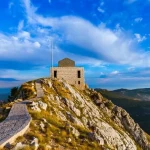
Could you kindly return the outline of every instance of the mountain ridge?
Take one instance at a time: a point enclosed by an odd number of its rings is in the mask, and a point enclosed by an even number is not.
[[[28,110],[32,118],[32,121],[30,125],[29,129],[24,136],[16,141],[13,148],[17,148],[19,142],[24,147],[30,147],[35,148],[40,150],[57,148],[61,150],[62,149],[85,149],[106,150],[110,149],[123,150],[134,150],[138,149],[150,150],[150,140],[149,135],[144,132],[134,121],[126,111],[119,107],[115,105],[109,100],[105,98],[99,93],[98,93],[92,89],[87,88],[83,91],[79,90],[75,87],[70,85],[64,80],[53,80],[48,78],[44,78],[28,82],[23,84],[20,88],[17,95],[16,99],[29,99],[33,102],[28,106]],[[34,139],[36,145],[32,143]],[[3,107],[4,111],[6,109]]]
[[[134,98],[124,97],[122,96],[117,93],[113,93],[113,92],[106,90],[98,89],[96,90],[102,94],[102,95],[108,99],[111,99],[112,102],[117,105],[125,109],[132,117],[135,121],[139,123],[142,128],[148,133],[150,134],[150,127],[149,129],[150,123],[150,119],[149,121],[150,115],[150,101],[141,101],[133,99]]]
[[[150,101],[150,88],[145,88],[131,89],[122,89],[124,88],[113,90],[108,90],[104,89],[96,88],[96,90],[107,91],[113,94],[117,94],[118,98],[119,96],[123,98],[127,98],[135,100],[144,101]]]

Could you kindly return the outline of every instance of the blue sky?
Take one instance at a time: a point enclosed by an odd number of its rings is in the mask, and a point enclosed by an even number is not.
[[[90,87],[97,87],[110,89],[125,88],[141,88],[150,87],[150,19],[150,0],[79,0],[10,0],[6,0],[1,2],[0,9],[0,88],[8,88],[19,85],[23,82],[41,77],[48,77],[51,63],[50,50],[50,41],[53,41],[54,45],[54,65],[57,66],[58,60],[68,57],[76,61],[77,66],[84,66],[86,81]]]

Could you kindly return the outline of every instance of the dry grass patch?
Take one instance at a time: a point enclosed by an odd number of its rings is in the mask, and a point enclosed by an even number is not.
[[[145,133],[148,141],[150,144],[150,135],[146,133]]]
[[[36,112],[31,110],[29,111],[31,115],[34,120],[41,120],[41,122],[44,117],[47,121],[49,123],[59,128],[63,128],[64,127],[64,123],[59,120],[55,115],[50,115],[49,112],[43,110],[40,112]]]
[[[56,80],[53,82],[53,85],[55,89],[59,96],[60,95],[62,97],[64,97],[71,100],[72,99],[70,91],[64,88],[62,83]]]

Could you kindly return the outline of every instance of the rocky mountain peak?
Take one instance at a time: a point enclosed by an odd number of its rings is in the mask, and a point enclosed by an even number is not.
[[[125,110],[115,105],[109,100],[105,98],[99,93],[98,93],[92,89],[87,88],[83,91],[78,90],[76,87],[69,85],[66,81],[62,80],[52,80],[48,78],[40,79],[28,82],[22,85],[18,94],[18,98],[28,99],[32,102],[28,107],[28,111],[32,118],[32,121],[28,130],[24,136],[15,143],[21,143],[23,148],[30,146],[36,149],[56,149],[56,148],[61,150],[65,149],[71,149],[79,150],[77,149],[106,150],[112,149],[119,150],[139,150],[141,149],[146,150],[150,150],[150,137],[139,127]],[[13,147],[17,149],[17,145]],[[34,139],[37,142],[33,142]]]

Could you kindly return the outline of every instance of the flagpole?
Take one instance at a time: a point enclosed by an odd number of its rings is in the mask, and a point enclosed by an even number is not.
[[[51,66],[53,69],[53,41],[51,39]]]

